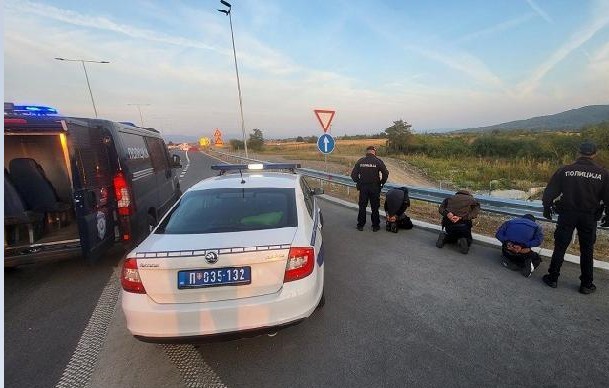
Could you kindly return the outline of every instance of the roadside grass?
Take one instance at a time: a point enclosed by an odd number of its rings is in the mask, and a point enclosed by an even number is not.
[[[537,161],[530,159],[509,159],[477,158],[468,156],[458,157],[435,158],[421,154],[384,155],[385,139],[360,139],[356,140],[337,140],[335,149],[327,158],[333,162],[351,168],[353,161],[362,156],[367,145],[374,145],[379,147],[379,157],[388,156],[406,162],[427,177],[438,182],[450,182],[451,186],[478,191],[483,190],[512,189],[527,191],[533,188],[543,188],[550,177],[559,165],[546,161]],[[324,160],[315,143],[284,143],[267,144],[258,154],[262,156],[269,155],[278,156],[290,160]]]
[[[542,162],[524,159],[511,160],[467,157],[434,158],[418,154],[396,156],[396,158],[406,161],[414,166],[436,181],[450,181],[454,186],[474,190],[516,189],[525,191],[537,187],[544,187],[546,183],[558,166],[546,161]]]

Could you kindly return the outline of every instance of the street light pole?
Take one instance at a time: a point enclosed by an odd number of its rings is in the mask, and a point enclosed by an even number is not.
[[[143,129],[144,125],[143,120],[143,116],[141,110],[141,106],[150,106],[150,104],[128,104],[126,105],[132,106],[136,106],[138,109],[140,117],[141,126]]]
[[[85,62],[92,63],[104,64],[111,63],[108,61],[97,61],[78,59],[67,59],[58,57],[54,58],[57,60],[64,61],[77,62],[81,62],[85,75],[87,84],[91,99],[96,119],[98,115],[95,103],[90,84],[87,71],[86,69]]]
[[[231,8],[231,4],[223,0],[220,0],[221,4],[229,8],[226,10],[218,10],[218,11],[226,14],[229,18],[233,51],[234,55],[235,68],[237,81],[239,99],[241,120],[242,133],[244,145],[245,155],[246,159],[248,156],[247,142],[246,138],[244,120],[243,111],[242,96],[239,77],[235,46],[233,29],[232,25]]]

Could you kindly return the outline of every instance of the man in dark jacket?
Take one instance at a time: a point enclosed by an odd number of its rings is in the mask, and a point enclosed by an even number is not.
[[[502,242],[502,251],[503,259],[502,264],[507,268],[515,270],[521,270],[524,277],[530,277],[531,273],[538,267],[541,262],[539,254],[531,250],[531,248],[540,246],[543,240],[543,232],[541,226],[535,222],[534,216],[526,213],[524,216],[507,221],[500,226],[496,233],[496,238]]]
[[[442,248],[445,243],[452,243],[456,242],[461,253],[467,254],[473,239],[471,233],[472,225],[472,220],[477,217],[480,209],[480,204],[472,195],[468,190],[459,190],[456,194],[445,199],[439,207],[439,213],[443,216],[442,221],[442,227],[447,232],[441,232],[436,243],[437,248]]]
[[[552,288],[556,288],[565,253],[572,239],[573,231],[577,229],[580,247],[580,267],[581,271],[579,292],[585,294],[593,293],[597,288],[593,283],[593,255],[596,236],[597,222],[600,218],[601,200],[605,205],[609,204],[609,172],[593,161],[598,149],[594,143],[587,141],[581,144],[579,151],[579,158],[572,164],[559,168],[551,178],[543,194],[544,217],[551,220],[554,209],[558,214],[558,219],[554,236],[554,249],[548,273],[543,276],[543,281]]]
[[[369,201],[371,208],[372,229],[375,232],[380,229],[380,217],[379,213],[381,188],[386,183],[389,173],[383,161],[376,156],[376,149],[373,145],[366,148],[366,156],[357,161],[352,171],[351,176],[352,180],[356,182],[356,186],[359,191],[359,200],[358,202],[359,208],[357,224],[357,230],[362,231],[366,221],[366,208]]]
[[[384,207],[386,214],[386,230],[397,234],[399,228],[406,229],[412,229],[413,225],[409,217],[405,213],[406,209],[410,206],[410,201],[407,187],[401,187],[399,188],[391,189],[386,193]]]

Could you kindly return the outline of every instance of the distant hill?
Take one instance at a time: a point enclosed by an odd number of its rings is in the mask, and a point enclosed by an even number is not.
[[[609,105],[591,105],[551,115],[535,117],[524,120],[519,120],[490,126],[466,129],[462,129],[454,132],[483,132],[495,130],[505,131],[518,130],[545,131],[543,130],[578,130],[587,125],[597,124],[604,121],[609,121]]]

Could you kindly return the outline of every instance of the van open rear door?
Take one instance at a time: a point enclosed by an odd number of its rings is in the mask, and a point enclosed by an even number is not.
[[[102,126],[87,121],[67,118],[66,123],[69,133],[73,178],[75,211],[80,234],[83,256],[89,261],[98,261],[115,242],[116,208],[113,185],[113,173],[116,169],[115,163],[117,159],[113,141],[109,131]]]

